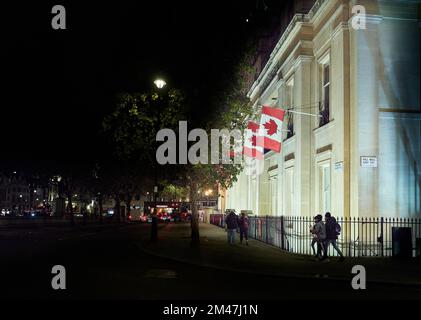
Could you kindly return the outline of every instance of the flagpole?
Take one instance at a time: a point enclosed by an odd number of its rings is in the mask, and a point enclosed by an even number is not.
[[[313,117],[318,117],[322,118],[324,116],[317,114],[308,113],[306,112],[294,111],[290,109],[286,109],[283,111],[288,112],[302,115],[315,116]],[[269,106],[272,108],[278,108],[275,106]],[[259,104],[260,107],[262,107],[265,105],[261,105]]]
[[[285,110],[285,112],[295,113],[296,114],[307,115],[317,117],[322,117],[322,115],[314,114],[303,112],[289,110]]]

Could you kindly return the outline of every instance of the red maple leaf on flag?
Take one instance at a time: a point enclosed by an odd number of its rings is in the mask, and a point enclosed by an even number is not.
[[[269,121],[263,124],[266,130],[268,135],[272,135],[276,133],[277,131],[277,127],[278,127],[276,123],[273,119],[270,119]]]
[[[253,135],[250,139],[250,143],[251,141],[252,146],[256,146],[257,141],[256,136],[257,135]]]

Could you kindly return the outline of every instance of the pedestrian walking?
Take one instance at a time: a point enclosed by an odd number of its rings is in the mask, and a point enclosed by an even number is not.
[[[324,244],[324,243],[326,239],[326,227],[324,223],[323,222],[323,218],[320,214],[315,217],[314,222],[315,220],[314,230],[313,228],[312,232],[315,236],[315,241],[317,244],[317,250],[316,257],[322,257],[322,250],[324,255],[326,250]]]
[[[227,228],[228,243],[230,244],[234,244],[235,239],[235,235],[238,225],[238,218],[234,211],[230,211],[227,216],[226,215],[225,221]]]
[[[318,258],[321,257],[321,246],[316,230],[316,226],[318,221],[316,215],[313,220],[313,222],[314,222],[312,226],[310,226],[310,233],[311,233],[313,237],[312,239],[311,246],[313,253],[314,257]],[[317,244],[317,252],[315,248],[315,247]]]
[[[330,244],[332,244],[333,248],[336,250],[340,257],[339,261],[343,261],[345,259],[343,254],[342,252],[337,245],[338,234],[339,236],[341,229],[341,228],[334,217],[333,216],[332,217],[330,212],[326,212],[325,216],[326,232],[326,240],[324,245],[325,251],[324,249],[324,254],[322,260],[329,261],[328,256],[328,249]]]
[[[243,238],[245,239],[247,247],[248,245],[248,234],[249,220],[246,213],[244,212],[242,212],[239,220],[240,236],[240,241],[241,245],[243,242]]]

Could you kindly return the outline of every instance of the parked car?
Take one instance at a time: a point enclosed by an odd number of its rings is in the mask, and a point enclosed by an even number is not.
[[[170,220],[170,218],[167,212],[163,212],[163,213],[158,214],[158,217],[159,221],[164,222],[169,222]]]
[[[170,216],[171,217],[170,221],[178,222],[181,221],[181,216],[180,212],[176,210],[177,211],[172,212]]]

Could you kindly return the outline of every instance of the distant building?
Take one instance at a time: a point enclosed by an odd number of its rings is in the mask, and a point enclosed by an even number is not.
[[[309,216],[330,211],[335,215],[349,217],[353,216],[366,217],[386,216],[395,217],[419,217],[421,201],[421,117],[420,94],[420,1],[364,1],[318,0],[307,14],[296,14],[282,33],[250,90],[248,94],[258,114],[261,105],[267,105],[316,115],[311,116],[288,112],[284,122],[284,139],[281,153],[267,152],[265,156],[263,174],[255,176],[240,175],[237,183],[225,193],[221,209],[251,210],[257,215],[276,215]],[[362,16],[365,29],[354,29],[356,14],[352,12],[354,5],[362,5],[366,14]]]
[[[51,190],[50,185],[43,186],[29,182],[32,181],[24,174],[20,172],[13,172],[8,174],[0,174],[0,210],[3,215],[7,212],[20,213],[32,209],[39,209],[48,206]]]
[[[4,212],[5,211],[20,211],[28,208],[30,200],[30,190],[27,181],[23,175],[16,173],[8,175],[1,175],[0,180],[0,209]]]

